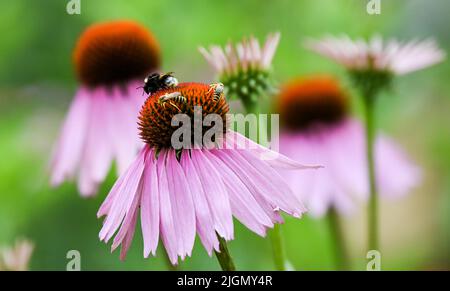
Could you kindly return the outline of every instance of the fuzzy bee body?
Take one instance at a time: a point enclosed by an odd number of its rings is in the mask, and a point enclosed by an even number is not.
[[[144,79],[144,86],[142,86],[143,89],[146,94],[150,95],[158,91],[158,90],[172,88],[177,86],[178,84],[178,80],[174,77],[172,72],[171,72],[164,74],[154,73],[150,75]]]
[[[212,83],[211,85],[210,83],[210,88],[208,92],[209,92],[212,90],[214,90],[213,96],[212,97],[215,102],[217,102],[222,98],[224,91],[224,87],[223,83]]]

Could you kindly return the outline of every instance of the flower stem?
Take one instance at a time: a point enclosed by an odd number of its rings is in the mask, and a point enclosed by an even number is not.
[[[286,270],[286,265],[285,254],[281,229],[281,225],[275,224],[273,229],[269,230],[269,235],[272,247],[273,259],[276,270],[281,271]],[[251,113],[259,115],[260,111],[259,104],[249,99],[245,100],[242,100],[245,109],[247,113]],[[262,140],[266,140],[267,128],[265,124],[261,124],[258,118],[257,124],[258,126],[258,130],[259,144]],[[259,128],[263,126],[265,128]],[[264,137],[260,136],[264,134]]]
[[[378,223],[378,200],[375,169],[374,152],[375,133],[374,101],[373,95],[370,94],[365,96],[364,100],[366,120],[365,124],[366,130],[366,148],[368,172],[369,184],[369,194],[368,219],[368,246],[369,250],[379,250]]]
[[[241,99],[244,108],[247,113],[259,114],[259,109],[260,109],[257,102],[255,102],[249,99],[244,99],[246,100]]]
[[[219,246],[220,252],[215,251],[215,254],[223,271],[235,271],[236,269],[232,258],[229,253],[226,241],[221,237],[218,234],[217,237],[219,241]]]
[[[273,229],[269,232],[272,248],[274,264],[275,264],[275,269],[278,271],[284,271],[287,269],[285,268],[286,264],[285,255],[281,230],[281,226],[279,224],[275,224]]]
[[[334,243],[334,250],[336,269],[339,270],[349,270],[349,262],[348,255],[347,251],[345,247],[344,234],[343,236],[342,226],[340,222],[338,214],[335,209],[335,208],[331,207],[328,213],[328,219],[330,230]]]

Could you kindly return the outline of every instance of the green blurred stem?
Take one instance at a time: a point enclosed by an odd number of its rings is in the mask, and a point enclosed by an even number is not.
[[[284,247],[282,236],[281,227],[279,224],[275,224],[273,229],[269,230],[269,234],[270,240],[272,247],[273,259],[276,270],[281,271],[285,270],[286,263]],[[241,99],[244,107],[247,113],[252,113],[258,115],[260,112],[259,104],[249,99]],[[260,124],[258,117],[258,135],[261,140],[260,134],[265,131],[267,135],[267,129],[265,124]],[[264,126],[264,128],[260,129],[261,126]]]
[[[273,229],[269,231],[269,236],[271,241],[273,254],[273,258],[275,266],[276,271],[285,271],[286,262],[282,236],[281,230],[281,226],[279,224],[275,224]]]
[[[334,244],[334,251],[336,267],[337,270],[349,270],[349,262],[347,250],[346,251],[344,236],[341,222],[340,221],[339,216],[336,210],[332,206],[328,213],[328,220],[331,234]]]
[[[366,149],[370,192],[368,210],[368,246],[369,250],[379,250],[378,223],[378,200],[375,169],[374,153],[375,131],[375,112],[374,100],[375,102],[374,94],[366,94],[364,97],[365,114],[366,118],[365,120],[366,138]]]
[[[224,239],[218,235],[217,236],[217,237],[219,241],[219,246],[220,252],[215,251],[215,254],[223,271],[235,271],[236,269],[232,258],[228,250],[227,244],[225,240],[226,239]]]
[[[250,99],[241,99],[241,101],[243,105],[246,112],[249,113],[258,114],[260,109],[258,103]]]

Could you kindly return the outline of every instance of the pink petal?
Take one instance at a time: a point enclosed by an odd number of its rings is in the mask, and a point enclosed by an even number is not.
[[[113,94],[109,96],[109,101],[106,108],[107,112],[111,141],[115,156],[117,160],[117,167],[119,175],[123,173],[135,158],[139,149],[138,130],[137,122],[138,110],[136,104],[135,97],[131,95],[122,95],[123,88],[114,88]],[[128,88],[129,91],[132,88]]]
[[[219,244],[214,227],[213,216],[211,212],[211,208],[208,203],[205,192],[203,190],[197,170],[193,164],[188,152],[184,152],[181,157],[181,164],[185,174],[188,178],[187,181],[192,194],[195,210],[197,231],[202,242],[208,254],[211,256],[213,249],[219,250]]]
[[[261,189],[261,185],[258,184],[240,164],[231,154],[234,150],[221,149],[223,150],[215,150],[211,151],[215,156],[222,160],[222,162],[226,164],[227,167],[239,177],[241,181],[251,193],[260,206],[265,211],[266,215],[270,217],[272,222],[282,223],[283,221],[277,210],[276,211],[277,205],[271,200],[273,199],[268,199]]]
[[[106,104],[110,101],[106,98],[109,98],[103,88],[98,88],[92,97],[91,117],[88,128],[87,137],[80,168],[80,174],[78,182],[80,193],[84,196],[93,196],[97,190],[98,185],[105,179],[111,165],[112,159],[112,146],[110,142],[109,127],[107,116],[108,110],[105,110]]]
[[[87,126],[90,121],[90,117],[91,97],[85,88],[80,88],[76,94],[73,100],[61,131],[60,136],[56,145],[51,165],[51,182],[52,186],[56,186],[62,183],[67,178],[73,177],[74,175],[81,156],[87,132]]]
[[[195,239],[196,230],[195,215],[195,211],[189,186],[183,171],[176,157],[175,150],[169,150],[166,163],[167,171],[167,175],[170,194],[175,227],[179,238],[179,254],[183,259],[185,254],[186,255],[190,256],[191,254]]]
[[[232,214],[226,188],[222,181],[221,176],[218,171],[205,156],[202,150],[191,150],[191,155],[193,163],[196,169],[201,182],[213,215],[215,228],[219,235],[228,240],[233,239],[233,227]]]
[[[264,237],[266,232],[266,227],[273,227],[273,224],[271,220],[257,202],[244,184],[240,180],[238,176],[232,171],[218,158],[205,150],[205,155],[214,165],[216,169],[221,169],[222,178],[224,183],[227,188],[233,214],[245,225],[256,233]]]
[[[126,214],[130,209],[137,193],[144,167],[144,160],[145,150],[144,148],[125,174],[125,177],[113,198],[113,202],[107,202],[110,204],[108,213],[103,226],[99,234],[100,240],[108,241],[119,227]]]
[[[311,166],[307,165],[303,165],[277,152],[273,151],[258,144],[249,139],[237,132],[229,131],[226,137],[228,143],[227,148],[234,149],[245,149],[254,153],[258,158],[263,159],[266,163],[272,167],[276,168],[295,169],[317,169],[323,167],[316,165]]]
[[[134,212],[130,225],[125,237],[122,242],[122,246],[120,254],[120,258],[121,260],[125,260],[127,252],[128,252],[129,248],[131,245],[134,235],[135,231],[135,227],[137,218],[137,212],[138,211]]]
[[[144,257],[147,258],[151,252],[154,256],[158,245],[159,235],[160,212],[159,197],[158,180],[157,167],[154,158],[154,150],[149,150],[145,157],[145,167],[143,175],[143,186],[140,207],[141,205],[141,225],[144,244]]]
[[[421,180],[421,173],[420,168],[413,164],[399,146],[389,139],[383,136],[377,138],[375,150],[376,175],[378,182],[380,195],[391,198],[400,197],[406,195],[411,189],[419,184]]]
[[[167,153],[165,150],[161,150],[159,154],[157,162],[158,178],[158,186],[160,197],[160,232],[161,238],[165,247],[169,258],[172,264],[176,265],[178,263],[178,259],[177,255],[178,251],[178,242],[179,244],[178,234],[175,229],[174,219],[173,217],[169,186],[168,183],[168,179],[166,171],[166,159]]]
[[[254,182],[258,187],[259,192],[269,201],[275,206],[295,217],[299,217],[306,210],[298,198],[294,195],[289,187],[276,171],[269,166],[258,159],[248,152],[241,150],[223,150],[227,151],[228,155],[234,160],[242,172],[247,173],[249,180]]]

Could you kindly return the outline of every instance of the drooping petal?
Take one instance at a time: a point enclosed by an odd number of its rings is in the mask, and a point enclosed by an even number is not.
[[[300,217],[303,212],[305,212],[305,208],[299,199],[294,195],[292,191],[286,183],[275,170],[251,154],[246,151],[240,150],[223,150],[228,155],[222,155],[226,160],[225,162],[240,172],[239,176],[245,177],[254,184],[265,199],[271,202],[275,209],[280,209],[289,214],[295,217]]]
[[[192,196],[194,202],[197,230],[199,236],[208,254],[211,256],[213,249],[219,250],[219,244],[214,227],[214,222],[211,208],[206,197],[207,194],[204,191],[196,168],[193,164],[188,152],[184,152],[181,157],[181,164],[185,174],[188,178],[187,180]]]
[[[282,177],[277,172],[262,161],[245,151],[240,151],[238,152],[234,152],[234,159],[239,155],[247,162],[247,164],[242,161],[242,165],[245,165],[245,169],[253,173],[258,176],[253,177],[257,182],[261,183],[261,186],[267,194],[272,192],[271,197],[272,201],[277,205],[276,209],[280,209],[293,216],[299,218],[306,210],[303,204],[292,191]]]
[[[183,259],[185,255],[191,256],[191,254],[195,239],[196,230],[195,211],[193,202],[191,192],[184,173],[177,159],[175,150],[169,150],[166,163],[167,171],[167,175],[173,214],[175,226],[179,239],[180,244],[178,246],[179,254]]]
[[[285,156],[279,153],[264,147],[256,143],[237,132],[230,131],[227,135],[227,141],[229,144],[226,148],[244,149],[255,153],[257,157],[265,161],[269,165],[275,168],[294,169],[317,169],[323,167],[318,165],[304,165]]]
[[[114,234],[119,227],[126,214],[130,210],[139,186],[144,168],[144,158],[146,150],[145,147],[140,153],[136,159],[124,174],[125,176],[113,198],[113,202],[108,202],[109,206],[102,209],[109,208],[105,222],[99,234],[100,240],[104,240],[107,242]]]
[[[173,213],[169,187],[168,183],[168,179],[166,169],[166,164],[167,150],[160,150],[158,158],[157,163],[159,195],[160,203],[160,232],[161,238],[167,252],[169,258],[172,264],[176,265],[178,262],[178,243],[179,245],[178,233],[176,232]]]
[[[137,116],[138,110],[136,104],[135,97],[131,95],[131,92],[127,94],[123,94],[123,89],[117,87],[113,89],[105,108],[109,125],[109,134],[111,138],[111,142],[113,147],[114,155],[117,161],[117,166],[118,174],[120,175],[124,172],[135,157],[139,149],[138,133],[137,128]],[[132,89],[129,86],[128,90]]]
[[[110,142],[109,127],[107,116],[108,112],[105,109],[106,105],[109,101],[104,88],[99,88],[95,90],[95,96],[91,96],[92,100],[91,113],[90,111],[91,117],[88,129],[86,141],[82,156],[78,184],[81,195],[86,196],[93,196],[97,190],[98,185],[105,179],[111,165],[113,152],[112,146]]]
[[[158,245],[159,235],[160,212],[159,192],[157,167],[154,158],[154,150],[149,150],[145,157],[145,167],[143,175],[143,187],[140,205],[141,209],[141,225],[144,244],[144,257],[148,257],[151,252],[154,256]]]
[[[90,113],[91,101],[91,97],[85,88],[82,87],[78,90],[72,103],[61,131],[61,133],[57,143],[55,149],[51,164],[51,184],[54,186],[61,184],[65,179],[73,177],[77,168],[79,161],[81,157],[86,137],[87,127],[91,119]]]
[[[379,187],[380,195],[391,198],[400,197],[408,193],[411,189],[419,184],[421,180],[421,173],[420,168],[415,165],[410,161],[405,153],[401,150],[399,146],[385,136],[380,135],[377,139],[375,147],[375,157],[376,175]]]
[[[214,164],[215,168],[221,169],[222,179],[227,189],[233,214],[237,218],[245,225],[256,233],[262,236],[265,236],[266,228],[274,226],[271,220],[257,202],[244,184],[240,180],[238,176],[229,169],[227,165],[223,163],[220,159],[209,152],[205,150],[205,156]]]
[[[137,211],[135,211],[132,216],[128,231],[127,232],[122,242],[122,246],[120,254],[120,259],[125,261],[126,255],[131,245],[134,235],[136,226],[137,216]]]
[[[424,41],[414,40],[404,43],[402,43],[394,39],[389,40],[385,42],[377,35],[368,41],[360,39],[352,40],[346,35],[340,37],[327,37],[317,40],[309,39],[305,41],[305,46],[315,52],[329,58],[351,70],[358,70],[373,69],[379,71],[388,71],[395,74],[401,75],[428,67],[443,61],[446,56],[445,52],[439,48],[433,39],[423,40]]]
[[[202,184],[203,189],[206,194],[207,199],[212,211],[212,216],[213,214],[215,228],[219,235],[228,240],[233,239],[233,227],[232,214],[228,195],[225,186],[222,181],[220,173],[218,171],[205,156],[201,150],[191,150],[191,156],[193,163],[197,170],[198,175]]]

